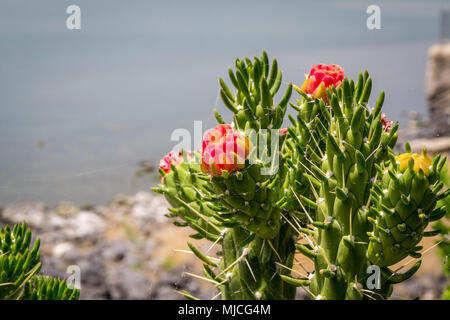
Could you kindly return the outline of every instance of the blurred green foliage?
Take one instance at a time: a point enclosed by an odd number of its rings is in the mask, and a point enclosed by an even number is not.
[[[70,288],[66,281],[64,280],[38,275],[42,265],[39,252],[40,242],[38,238],[32,245],[32,237],[31,230],[24,224],[15,224],[12,230],[8,225],[0,229],[0,300],[77,300],[80,294],[79,290]]]

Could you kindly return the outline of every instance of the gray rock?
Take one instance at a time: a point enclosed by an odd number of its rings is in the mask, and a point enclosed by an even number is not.
[[[104,246],[101,251],[101,254],[104,259],[107,260],[116,262],[124,260],[124,258],[132,252],[136,250],[135,246],[133,243],[126,241],[119,241],[117,240]]]
[[[442,293],[446,286],[448,279],[443,275],[439,276],[435,276],[430,274],[424,274],[422,275],[417,275],[400,284],[396,287],[393,295],[393,299],[413,299],[418,297],[422,300],[440,299]]]
[[[85,239],[85,240],[99,237],[106,227],[106,224],[103,219],[96,214],[92,212],[82,211],[77,214],[70,217],[67,221],[67,235],[75,239]]]
[[[162,287],[158,287],[158,289],[154,291],[152,291],[151,299],[160,300],[185,300],[185,298],[182,294],[178,293],[174,287],[168,286],[160,286]]]
[[[188,278],[183,276],[183,272],[188,271],[189,268],[185,267],[187,266],[181,266],[183,267],[178,267],[167,271],[163,273],[162,274],[159,279],[160,284],[176,286],[178,284],[184,285],[182,284],[187,281]]]
[[[165,222],[166,220],[165,213],[166,215],[168,211],[168,207],[167,203],[164,198],[160,197],[156,197],[147,192],[138,192],[133,198],[133,204],[131,210],[131,216],[136,219],[144,223],[154,222],[159,223]]]
[[[149,280],[143,276],[131,270],[118,267],[109,270],[106,280],[107,287],[112,300],[113,299],[128,299],[132,300],[141,299],[149,299],[151,291],[151,285]]]
[[[78,255],[76,247],[70,242],[60,242],[62,243],[57,243],[53,248],[52,252],[55,259],[70,260],[75,260]]]
[[[43,203],[20,203],[10,205],[3,209],[1,217],[5,222],[10,224],[21,223],[25,220],[29,227],[39,229],[47,229],[46,221],[45,206]]]
[[[435,129],[436,134],[441,135],[450,135],[450,43],[443,43],[432,46],[429,50],[429,57],[426,78],[426,83],[428,99],[428,103],[431,115],[431,119]]]
[[[166,299],[183,300],[186,298],[178,292],[185,290],[197,298],[209,300],[216,296],[220,292],[213,287],[210,288],[201,286],[200,285],[199,281],[183,274],[183,273],[192,268],[188,265],[178,267],[163,273],[160,277],[159,281],[155,283],[155,287],[152,291],[151,299],[166,300]]]

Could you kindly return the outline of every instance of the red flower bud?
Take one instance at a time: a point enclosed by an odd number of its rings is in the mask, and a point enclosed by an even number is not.
[[[390,131],[392,127],[392,120],[386,120],[386,115],[384,114],[383,113],[380,119],[381,119],[383,129],[387,132],[391,132]]]
[[[333,85],[336,87],[340,86],[344,77],[344,70],[339,66],[334,64],[330,65],[319,64],[312,66],[308,76],[305,73],[305,80],[300,90],[307,94],[310,94],[312,97],[317,99],[320,98],[327,100],[326,92],[326,88],[327,88]]]
[[[249,149],[249,141],[245,136],[234,130],[228,125],[219,125],[205,133],[202,143],[202,161],[201,168],[204,173],[208,173],[214,176],[220,176],[223,170],[226,170],[231,173],[244,167],[245,161],[248,155]]]
[[[279,131],[280,135],[284,135],[288,132],[288,128],[281,128]]]
[[[159,166],[166,174],[170,172],[171,170],[171,163],[175,166],[179,165],[183,160],[182,153],[180,152],[178,153],[171,151],[160,160]]]

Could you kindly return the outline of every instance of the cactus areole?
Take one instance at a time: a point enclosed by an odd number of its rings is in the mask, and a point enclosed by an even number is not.
[[[411,277],[420,268],[422,248],[419,244],[423,237],[434,236],[433,232],[425,231],[429,223],[440,219],[446,212],[441,200],[450,195],[439,178],[446,159],[436,154],[432,159],[424,149],[421,155],[412,153],[408,143],[404,154],[395,155],[393,151],[397,138],[398,123],[393,123],[381,111],[385,96],[382,90],[373,106],[368,104],[373,82],[366,70],[355,80],[346,78],[341,66],[319,64],[312,67],[301,87],[289,83],[280,99],[276,97],[282,83],[282,74],[275,58],[270,62],[265,51],[262,57],[236,59],[234,67],[228,70],[229,84],[219,78],[220,92],[223,103],[231,111],[232,123],[228,124],[215,109],[214,113],[219,125],[204,134],[201,150],[169,154],[161,160],[160,171],[162,182],[154,191],[163,194],[171,205],[169,216],[178,227],[189,227],[195,232],[190,236],[195,239],[207,239],[219,248],[216,252],[203,252],[188,242],[188,247],[203,263],[203,278],[215,284],[223,299],[294,299],[296,287],[304,287],[314,299],[386,299],[390,297],[394,285]],[[407,270],[393,271],[389,268],[409,256],[413,259]],[[296,257],[311,259],[313,267],[297,269]],[[374,267],[380,270],[377,286],[370,285],[368,279]],[[288,105],[292,106],[292,114],[288,114],[289,124],[283,124]],[[187,298],[196,299],[189,292],[183,292]],[[297,97],[291,97],[294,90]]]

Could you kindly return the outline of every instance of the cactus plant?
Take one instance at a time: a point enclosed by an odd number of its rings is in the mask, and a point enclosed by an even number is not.
[[[14,225],[13,230],[8,225],[0,229],[0,300],[19,300],[74,300],[79,298],[79,290],[69,288],[66,281],[42,276],[38,274],[42,265],[40,261],[39,246],[40,248],[40,239],[36,240],[31,248],[30,247],[32,236],[31,231],[25,223]]]
[[[409,255],[415,258],[420,257],[418,243],[423,237],[435,234],[423,232],[429,221],[439,220],[446,209],[436,206],[436,199],[447,195],[438,193],[442,187],[438,179],[442,161],[439,156],[435,156],[430,169],[431,161],[426,155],[411,155],[410,151],[395,158],[391,148],[396,144],[398,123],[392,126],[381,113],[385,93],[380,94],[375,107],[371,111],[367,106],[371,90],[371,79],[366,71],[356,83],[345,78],[337,88],[333,85],[327,89],[327,99],[330,104],[314,101],[312,96],[304,96],[298,107],[298,121],[292,120],[297,130],[301,130],[299,139],[292,129],[290,135],[294,145],[301,145],[301,137],[325,141],[325,145],[315,144],[316,150],[305,150],[303,160],[308,165],[292,167],[310,177],[312,189],[316,189],[313,199],[299,199],[300,207],[312,206],[313,230],[312,246],[299,246],[300,250],[314,261],[315,271],[310,276],[310,289],[314,299],[371,299],[388,298],[392,291],[392,284],[406,280],[419,268],[420,261],[404,274],[396,274],[388,268]],[[380,286],[376,288],[366,288],[367,268],[372,265],[381,268]],[[306,112],[310,122],[304,123],[302,112]],[[314,108],[299,108],[306,105],[314,105]]]
[[[215,111],[219,125],[204,134],[202,154],[194,153],[194,158],[172,166],[169,173],[159,170],[163,178],[162,183],[155,191],[164,194],[173,207],[169,216],[181,218],[184,222],[176,221],[176,225],[190,226],[197,231],[193,238],[205,238],[220,244],[222,248],[219,253],[220,262],[216,263],[213,258],[207,257],[191,244],[191,249],[204,263],[204,275],[218,286],[224,299],[292,299],[295,295],[295,287],[281,280],[281,276],[289,274],[295,251],[292,227],[281,219],[281,210],[277,204],[283,195],[281,190],[284,171],[275,169],[275,164],[271,160],[278,156],[278,148],[270,149],[272,139],[278,141],[279,132],[293,87],[289,85],[284,96],[277,105],[274,101],[274,97],[279,89],[282,75],[274,58],[270,69],[267,55],[264,51],[263,57],[252,60],[236,60],[236,71],[229,70],[230,80],[237,90],[233,94],[223,79],[219,80],[222,98],[225,104],[233,113],[233,127],[227,125],[221,116]],[[264,134],[256,138],[255,131],[264,130]],[[280,271],[280,265],[286,267]]]
[[[289,84],[282,99],[276,104],[274,97],[280,87],[282,76],[275,58],[270,68],[266,52],[260,58],[236,60],[236,70],[228,69],[234,91],[229,88],[223,79],[219,79],[221,98],[233,115],[231,126],[214,110],[219,125],[205,134],[201,151],[174,161],[161,169],[162,183],[154,190],[165,195],[172,207],[169,217],[178,218],[174,223],[179,226],[189,226],[195,230],[194,238],[205,238],[223,246],[216,257],[210,257],[189,243],[191,250],[203,261],[205,278],[215,283],[224,299],[292,299],[297,286],[306,287],[313,299],[386,299],[391,295],[393,284],[406,280],[420,267],[420,260],[404,273],[399,274],[388,268],[408,256],[420,258],[420,239],[436,233],[424,231],[429,222],[439,220],[447,210],[439,202],[449,194],[439,179],[445,158],[438,155],[431,160],[424,149],[422,155],[413,154],[407,144],[405,154],[395,156],[392,150],[397,142],[398,123],[392,124],[381,111],[385,95],[382,91],[374,107],[369,108],[372,81],[367,71],[355,81],[345,77],[343,69],[336,65],[317,65],[312,67],[301,88]],[[311,258],[315,270],[300,279],[292,275],[295,253]],[[368,268],[375,264],[380,271],[376,287],[367,285]],[[288,102],[297,114],[293,116],[289,114],[290,126],[282,128]],[[294,103],[289,101],[294,88],[300,96]]]

